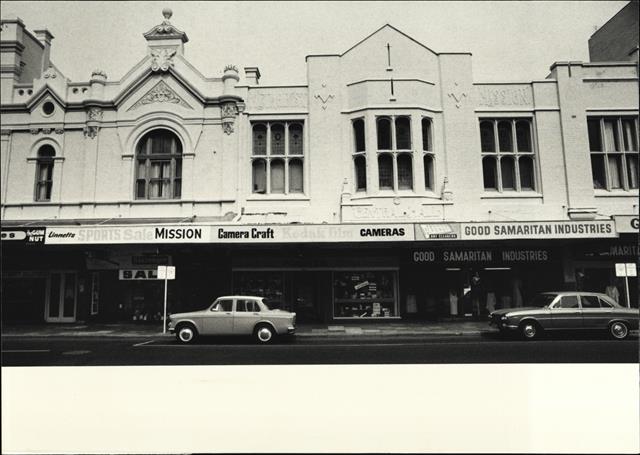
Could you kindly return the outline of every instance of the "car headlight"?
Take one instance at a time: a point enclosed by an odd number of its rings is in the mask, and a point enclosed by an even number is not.
[[[501,317],[501,320],[504,321],[508,320],[508,316],[506,315],[505,315]]]

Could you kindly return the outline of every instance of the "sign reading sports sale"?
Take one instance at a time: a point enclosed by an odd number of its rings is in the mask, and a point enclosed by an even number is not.
[[[281,243],[304,242],[366,242],[411,241],[415,239],[413,224],[381,224],[367,225],[345,224],[337,225],[321,224],[319,225],[257,225],[251,226],[223,225],[177,225],[155,226],[146,225],[67,227],[55,227],[47,228],[45,240],[45,244],[94,244],[195,243]]]

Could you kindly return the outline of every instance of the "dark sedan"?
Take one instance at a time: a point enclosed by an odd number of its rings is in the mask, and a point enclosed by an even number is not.
[[[560,292],[547,292],[537,295],[527,307],[503,309],[492,312],[489,316],[489,324],[497,328],[502,332],[510,332],[519,333],[524,339],[529,340],[539,337],[544,330],[607,330],[614,339],[625,339],[631,330],[637,330],[639,326],[639,310],[635,308],[626,308],[621,306],[606,295],[597,293],[562,291]]]

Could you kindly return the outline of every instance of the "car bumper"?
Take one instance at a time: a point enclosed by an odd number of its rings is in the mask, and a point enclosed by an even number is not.
[[[296,331],[295,327],[292,326],[288,326],[290,327],[287,327],[287,333],[288,335],[292,335],[295,334],[295,329]]]
[[[489,322],[489,326],[497,329],[501,331],[505,331],[509,330],[514,331],[518,329],[518,325],[510,325],[500,321],[497,322],[492,320],[490,321]]]

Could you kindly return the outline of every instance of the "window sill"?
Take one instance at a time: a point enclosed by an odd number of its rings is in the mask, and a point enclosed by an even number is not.
[[[351,197],[351,201],[365,201],[371,199],[397,199],[395,198],[404,199],[425,199],[436,200],[442,202],[449,202],[447,201],[442,201],[441,196],[433,192],[428,191],[423,193],[418,193],[412,192],[406,191],[408,192],[400,192],[396,193],[390,192],[380,192],[376,194],[367,194],[358,192]]]
[[[248,201],[310,201],[309,197],[303,194],[273,194],[257,195],[253,194],[245,199]]]
[[[521,192],[523,191],[517,192],[518,191],[510,192],[485,192],[481,195],[481,199],[542,199],[543,197],[541,193],[531,191]]]
[[[594,189],[594,193],[595,197],[631,197],[638,198],[639,194],[640,194],[638,189],[628,190],[614,190]]]

